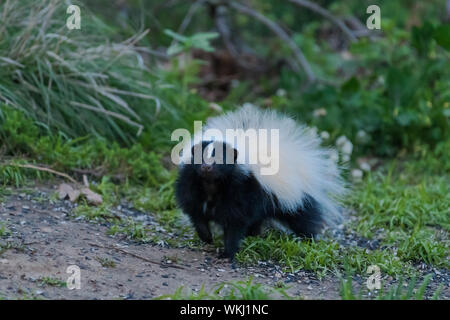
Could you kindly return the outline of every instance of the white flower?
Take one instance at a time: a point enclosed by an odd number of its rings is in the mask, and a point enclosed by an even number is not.
[[[363,130],[359,130],[357,133],[356,137],[356,141],[359,143],[364,143],[368,141],[369,139],[369,135]]]
[[[363,130],[359,130],[357,133],[357,138],[364,139],[367,135],[367,133]]]
[[[346,155],[350,155],[352,154],[353,146],[353,145],[350,141],[346,141],[344,145],[341,148],[342,153],[344,153]]]
[[[276,91],[276,95],[280,97],[285,97],[287,92],[286,91],[285,89],[281,88],[280,88]]]
[[[320,136],[321,136],[322,139],[326,140],[330,138],[330,134],[326,131],[322,131]]]
[[[209,108],[213,110],[214,111],[218,112],[222,112],[223,111],[222,107],[219,104],[212,102],[209,104]]]
[[[320,109],[315,109],[313,113],[313,116],[317,118],[319,117],[326,116],[327,112],[326,109],[322,108],[318,108]]]
[[[347,136],[341,136],[336,140],[336,144],[338,147],[343,145],[346,141],[347,141],[349,140],[345,137]]]
[[[371,170],[371,167],[369,163],[365,162],[361,162],[360,165],[360,167],[362,170],[367,172]]]
[[[350,156],[346,154],[345,153],[342,157],[342,161],[344,162],[348,162],[350,160]]]
[[[361,180],[363,176],[363,172],[359,169],[353,169],[351,172],[351,174],[352,178],[356,181],[360,181]]]
[[[351,155],[353,149],[353,145],[350,140],[348,140],[345,136],[341,136],[336,140],[336,144],[339,150],[340,151],[344,154],[349,155]]]

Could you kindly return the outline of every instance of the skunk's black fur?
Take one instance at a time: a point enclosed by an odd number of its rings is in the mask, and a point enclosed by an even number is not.
[[[201,240],[207,243],[211,243],[212,239],[209,223],[211,220],[224,228],[224,251],[221,257],[226,257],[232,260],[239,249],[240,242],[247,236],[259,235],[262,224],[268,219],[275,219],[288,227],[297,235],[303,237],[313,237],[321,230],[323,223],[322,215],[317,203],[311,196],[305,199],[303,208],[294,213],[283,211],[279,205],[275,195],[266,192],[252,174],[246,175],[240,171],[237,164],[210,164],[193,164],[193,157],[190,163],[186,163],[181,166],[176,184],[176,198],[179,205],[186,214],[190,217]],[[212,141],[203,141],[201,145],[202,150]]]

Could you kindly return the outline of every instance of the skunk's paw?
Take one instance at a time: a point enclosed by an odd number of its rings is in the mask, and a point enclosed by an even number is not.
[[[233,264],[235,262],[234,255],[232,256],[224,251],[220,253],[218,257],[220,259],[228,259],[229,262]]]

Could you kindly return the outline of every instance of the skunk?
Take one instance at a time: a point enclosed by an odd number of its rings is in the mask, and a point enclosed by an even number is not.
[[[314,238],[327,225],[332,226],[341,221],[342,215],[338,202],[345,189],[338,165],[330,158],[331,150],[320,147],[320,140],[312,130],[298,124],[289,117],[270,110],[262,110],[251,105],[246,105],[238,110],[208,120],[202,131],[195,134],[194,138],[183,151],[180,160],[178,177],[175,186],[175,197],[179,206],[190,218],[200,239],[207,243],[213,242],[209,222],[214,222],[224,229],[224,250],[220,257],[233,260],[242,240],[247,236],[257,236],[264,222],[276,220],[300,237]],[[278,132],[278,141],[276,133],[270,140],[265,147],[247,135],[249,128],[259,133],[261,129]],[[265,151],[267,156],[269,149],[272,162],[279,164],[274,172],[264,174],[263,169],[267,167],[267,161],[250,161],[252,155],[261,156]],[[236,134],[230,138],[225,132],[230,129]],[[208,130],[215,133],[207,137]],[[196,156],[196,151],[200,156],[200,162]]]

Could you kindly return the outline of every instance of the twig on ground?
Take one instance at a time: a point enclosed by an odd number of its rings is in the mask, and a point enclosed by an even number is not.
[[[27,168],[50,173],[63,177],[75,184],[78,184],[78,182],[74,179],[68,175],[64,173],[60,172],[57,171],[46,167],[38,166],[30,164],[26,164],[8,163],[3,163],[0,165],[8,166],[12,166],[16,167]]]
[[[110,246],[104,246],[94,243],[88,243],[89,245],[100,248],[106,249],[110,249],[115,250],[120,252],[134,257],[150,263],[159,265],[165,267],[170,267],[180,269],[186,269],[182,266],[181,266],[173,264],[163,264],[159,262],[146,258],[118,247]]]

